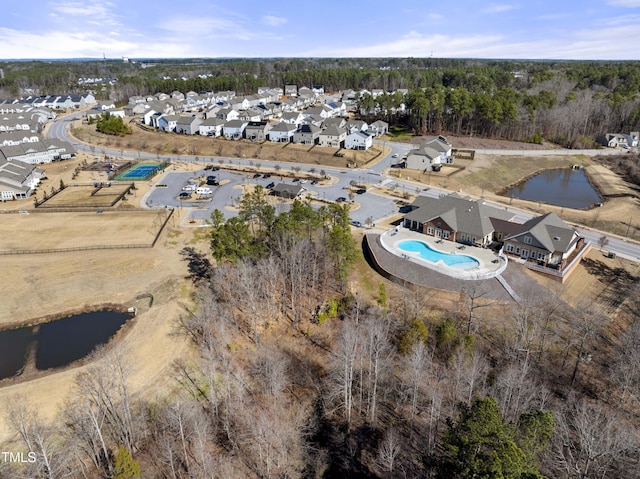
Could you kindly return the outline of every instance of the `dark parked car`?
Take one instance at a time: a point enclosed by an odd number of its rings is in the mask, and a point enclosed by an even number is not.
[[[259,173],[255,173],[253,176],[254,180],[256,178],[260,178],[262,175]]]
[[[357,227],[361,227],[362,225],[362,223],[360,221],[356,220],[351,220],[350,223],[353,226]]]
[[[363,194],[367,192],[367,190],[363,188],[356,190],[356,194]]]
[[[312,180],[310,184],[313,185],[315,185],[319,182],[317,181],[319,180],[316,179]]]
[[[271,173],[265,173],[263,176],[263,178],[270,178],[272,176]]]
[[[266,187],[267,189],[271,189],[274,188],[275,184],[273,182],[269,183]]]
[[[192,196],[191,193],[187,192],[182,192],[179,194],[179,198],[182,199],[190,198]]]
[[[344,197],[338,197],[336,200],[336,202],[345,202],[346,200],[346,198]]]
[[[219,171],[220,169],[220,167],[218,166],[214,166],[212,169],[212,171]]]
[[[220,184],[215,176],[208,176],[207,179],[206,184],[209,185],[217,186]]]

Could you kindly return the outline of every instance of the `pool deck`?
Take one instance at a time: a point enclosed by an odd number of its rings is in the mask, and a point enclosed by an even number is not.
[[[380,236],[380,243],[387,251],[404,260],[452,277],[465,280],[480,280],[494,278],[506,270],[507,262],[506,256],[500,256],[491,250],[462,244],[446,240],[440,240],[436,238],[406,229],[401,226],[387,231]],[[401,241],[407,240],[419,241],[426,244],[431,248],[440,252],[453,255],[464,255],[472,257],[480,263],[478,267],[467,269],[459,269],[447,266],[442,260],[435,263],[420,258],[417,253],[412,253],[404,251],[397,246]]]

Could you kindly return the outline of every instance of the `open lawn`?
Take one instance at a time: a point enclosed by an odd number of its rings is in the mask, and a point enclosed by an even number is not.
[[[39,208],[87,207],[97,207],[110,208],[130,189],[131,182],[124,183],[116,182],[111,182],[109,187],[98,187],[91,185],[83,185],[73,184],[68,186],[55,194],[39,205]]]
[[[68,213],[33,212],[29,214],[8,214],[0,215],[0,230],[13,233],[0,235],[0,252],[28,250],[75,248],[95,246],[132,245],[150,245],[158,232],[159,225],[163,222],[167,214],[166,210],[130,211],[125,210],[109,211],[102,213],[90,212]]]

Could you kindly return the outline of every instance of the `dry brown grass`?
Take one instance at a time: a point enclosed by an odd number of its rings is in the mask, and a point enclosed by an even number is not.
[[[151,397],[164,393],[173,384],[171,366],[173,360],[193,354],[185,340],[174,335],[176,318],[185,312],[184,304],[192,304],[192,286],[185,278],[187,270],[179,251],[185,246],[192,246],[204,252],[208,250],[203,229],[177,227],[181,218],[176,218],[162,234],[156,247],[142,249],[89,251],[35,255],[0,256],[4,280],[0,305],[0,325],[35,320],[52,313],[61,313],[108,302],[139,307],[140,313],[122,341],[129,349],[130,359],[136,368],[131,384],[133,394]],[[155,231],[155,213],[124,212],[110,213],[43,213],[0,215],[0,227],[5,234],[0,237],[0,250],[16,248],[25,249],[150,241]],[[304,147],[297,145],[259,144],[183,136],[138,130],[132,137],[116,139],[97,134],[88,127],[76,126],[78,134],[86,141],[125,150],[144,149],[161,155],[175,151],[192,155],[257,158],[288,163],[304,163],[343,167],[351,159],[361,164],[372,159],[377,152],[346,152],[344,159],[333,156],[334,150]],[[505,200],[492,193],[541,166],[537,159],[481,158],[479,154],[463,171],[445,179],[434,174],[430,179],[431,184],[456,189],[498,201]],[[20,384],[4,384],[0,388],[0,404],[8,404],[18,396],[28,399],[46,420],[54,415],[72,389],[74,377],[80,368],[73,368]],[[640,218],[637,200],[616,197],[597,210],[578,212],[513,200],[514,206],[531,211],[554,210],[566,219],[586,224],[601,225],[610,220],[614,231],[624,230],[630,215]],[[74,168],[85,159],[90,161],[94,154],[80,154],[76,159],[42,166],[48,177],[43,186],[47,190],[58,186],[61,179],[67,184],[107,180],[100,172],[84,172],[72,179]],[[595,298],[602,291],[601,282],[582,265],[564,286],[569,301],[587,293]],[[390,295],[398,295],[397,287],[375,275],[361,259],[354,271],[353,287],[361,287],[368,300],[375,300],[379,282],[386,283]],[[434,291],[434,301],[453,312],[459,293]],[[59,200],[86,202],[86,191],[69,189]],[[33,210],[33,202],[8,202],[1,207],[8,210]],[[128,201],[134,204],[150,186],[151,182],[136,182],[136,197]],[[4,418],[0,416],[0,443],[4,443],[11,435]],[[150,293],[155,298],[150,309],[147,300],[136,299],[139,295]],[[429,180],[419,176],[414,178],[417,187],[426,187]],[[560,164],[559,160],[547,159],[545,164]],[[184,170],[191,166],[182,164],[175,167]],[[531,275],[535,280],[544,282],[544,278]],[[563,157],[563,165],[572,160]],[[630,230],[637,235],[637,227]]]
[[[136,157],[135,153],[126,155],[125,152],[145,151],[154,153],[159,157],[168,154],[179,154],[197,156],[203,158],[214,156],[228,158],[242,158],[273,161],[287,163],[305,163],[318,165],[318,169],[325,167],[347,167],[353,163],[361,167],[378,157],[384,149],[381,145],[375,145],[367,151],[341,150],[343,157],[335,156],[336,149],[287,143],[283,144],[266,141],[261,143],[244,140],[230,140],[222,138],[210,138],[197,135],[191,136],[142,129],[138,127],[133,127],[133,134],[123,138],[96,133],[94,125],[83,125],[77,120],[73,125],[72,132],[81,141],[99,146],[120,150],[122,156]]]
[[[164,210],[160,210],[161,216],[154,210],[133,212],[122,209],[99,214],[92,212],[65,213],[45,212],[35,212],[27,215],[17,214],[0,215],[0,230],[11,231],[11,234],[0,235],[0,251],[13,251],[47,249],[79,248],[92,246],[133,245],[143,244],[150,245],[158,232],[158,223],[167,215]],[[30,261],[26,256],[23,261]]]
[[[99,207],[108,208],[114,205],[125,193],[130,187],[131,183],[121,183],[113,182],[111,187],[104,187],[99,189],[94,186],[84,185],[75,186],[72,184],[47,199],[47,200],[40,204],[39,208],[51,208],[74,207]]]

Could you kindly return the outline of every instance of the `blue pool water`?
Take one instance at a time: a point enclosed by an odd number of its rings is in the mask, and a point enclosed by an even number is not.
[[[462,270],[471,269],[479,266],[481,264],[471,256],[465,255],[450,254],[437,251],[429,247],[429,245],[421,241],[413,240],[406,240],[398,243],[397,246],[400,250],[411,253],[417,253],[420,258],[433,263],[437,263],[439,261],[443,261],[447,266]]]

